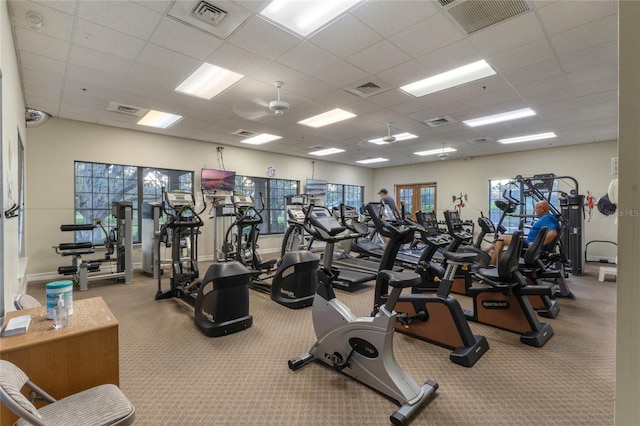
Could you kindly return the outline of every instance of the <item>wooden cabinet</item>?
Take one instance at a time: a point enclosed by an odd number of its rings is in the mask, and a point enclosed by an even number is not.
[[[101,384],[109,383],[119,385],[119,361],[118,322],[101,297],[73,301],[73,313],[69,318],[69,327],[62,329],[54,329],[52,320],[47,320],[46,306],[8,313],[5,319],[5,324],[12,317],[30,313],[32,320],[27,334],[0,338],[0,358],[12,362],[23,370],[31,380],[57,399],[64,397]],[[10,425],[17,419],[4,405],[0,417],[0,425]]]

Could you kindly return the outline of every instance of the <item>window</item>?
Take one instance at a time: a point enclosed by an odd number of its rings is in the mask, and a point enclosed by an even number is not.
[[[327,188],[327,193],[325,199],[325,204],[328,208],[337,207],[343,203],[346,205],[354,207],[358,209],[363,205],[363,200],[364,186],[337,184],[328,183]]]
[[[256,210],[261,211],[263,222],[259,227],[260,233],[265,234],[275,234],[284,233],[287,226],[285,207],[285,196],[290,195],[295,195],[299,193],[299,180],[271,179],[236,175],[235,189],[253,198]]]
[[[501,224],[510,233],[516,230],[530,226],[534,220],[535,214],[534,206],[541,196],[546,199],[554,206],[558,206],[558,179],[553,178],[549,179],[536,179],[532,187],[520,182],[515,182],[513,179],[489,180],[489,217],[496,227],[498,226],[503,212],[495,204],[495,200],[504,200],[510,199],[518,205],[515,210],[511,215],[507,214]],[[535,198],[531,192],[534,187],[538,194]],[[516,215],[524,215],[522,218]]]
[[[162,187],[168,191],[175,190],[192,191],[193,172],[111,164],[84,162],[75,161],[75,224],[90,224],[99,219],[108,234],[116,225],[116,220],[112,214],[112,201],[129,201],[133,203],[132,220],[132,236],[134,243],[140,243],[140,235],[141,217],[139,213],[142,203],[152,201],[161,202]],[[103,245],[106,237],[103,230],[99,227],[91,231],[76,232],[76,241],[90,241],[97,245]]]
[[[506,196],[520,202],[520,189],[518,185],[513,183],[513,180],[508,179],[489,180],[489,218],[497,228],[500,223],[500,218],[502,217],[503,211],[496,206],[495,201],[500,200],[506,201]],[[510,233],[520,228],[520,218],[508,215],[506,215],[501,225],[505,227],[509,233]],[[519,210],[515,212],[519,214]]]

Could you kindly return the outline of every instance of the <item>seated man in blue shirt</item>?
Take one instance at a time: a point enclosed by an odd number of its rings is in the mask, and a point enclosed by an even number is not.
[[[557,235],[559,227],[559,223],[556,217],[550,213],[549,203],[544,200],[535,204],[535,214],[539,217],[532,226],[525,240],[525,244],[529,244],[536,239],[542,227],[547,227],[547,233],[543,245],[543,250]],[[511,241],[511,234],[503,234],[495,241],[491,264],[496,264],[498,260],[499,254]]]

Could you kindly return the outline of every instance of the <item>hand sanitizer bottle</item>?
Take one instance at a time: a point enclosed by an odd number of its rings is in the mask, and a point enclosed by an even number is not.
[[[60,293],[55,307],[55,312],[54,327],[58,329],[68,327],[68,310],[65,306],[63,295],[64,294]]]

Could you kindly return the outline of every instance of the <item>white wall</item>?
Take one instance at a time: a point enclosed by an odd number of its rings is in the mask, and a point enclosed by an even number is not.
[[[51,118],[44,126],[29,129],[30,148],[27,157],[27,176],[30,182],[27,187],[29,219],[27,225],[28,256],[32,259],[27,272],[31,278],[37,278],[37,274],[51,275],[61,265],[70,263],[69,259],[56,254],[52,247],[62,242],[71,242],[73,237],[58,230],[61,224],[73,223],[74,189],[74,160],[187,170],[193,170],[196,181],[194,186],[199,189],[199,176],[201,167],[221,168],[216,147],[223,145],[91,124],[57,118]],[[302,184],[313,175],[316,179],[325,179],[331,182],[355,185],[369,185],[373,180],[373,170],[360,167],[334,164],[316,160],[315,165],[308,159],[225,146],[222,153],[226,170],[231,170],[242,175],[266,177],[266,171],[269,166],[276,168],[276,178],[300,180]],[[199,257],[213,256],[213,222],[207,220],[199,240]],[[260,236],[260,249],[280,248],[281,237]],[[134,247],[134,262],[141,262],[141,247]]]
[[[6,2],[2,1],[0,5],[0,69],[2,73],[2,184],[2,201],[3,211],[19,201],[18,196],[18,134],[22,135],[22,141],[26,150],[27,144],[25,130],[25,105],[22,93],[12,32]],[[21,292],[25,283],[18,251],[18,218],[6,219],[2,213],[2,231],[1,235],[3,245],[2,266],[0,274],[3,284],[3,301],[0,316],[4,316],[4,312],[14,310],[12,300],[17,293]]]
[[[438,213],[453,207],[452,194],[468,193],[468,200],[461,212],[462,219],[476,221],[481,211],[488,215],[488,181],[494,179],[510,179],[518,175],[531,176],[538,174],[553,173],[558,176],[571,176],[578,181],[580,194],[585,194],[589,189],[596,198],[606,193],[611,179],[611,158],[617,156],[617,141],[604,142],[558,147],[498,155],[478,157],[468,161],[456,160],[442,161],[380,169],[376,171],[374,188],[367,195],[371,200],[376,199],[375,191],[384,186],[391,192],[394,185],[433,182],[437,182],[437,205]],[[583,238],[584,244],[592,240],[617,241],[617,232],[614,216],[606,217],[594,209],[590,223],[585,220]],[[615,257],[615,246],[606,244],[593,244],[589,249],[589,256]],[[568,190],[570,181],[567,180],[567,185],[561,184],[559,189]]]

